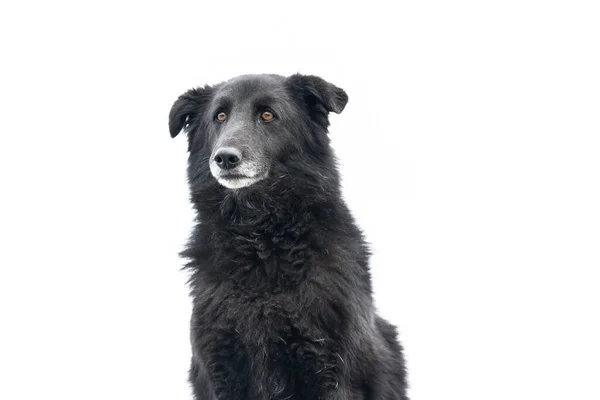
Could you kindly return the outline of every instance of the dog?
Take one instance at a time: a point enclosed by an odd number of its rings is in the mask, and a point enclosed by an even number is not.
[[[191,323],[192,358],[189,379],[196,400],[310,400],[407,399],[407,383],[403,350],[397,338],[396,328],[376,314],[372,294],[368,245],[341,196],[340,179],[328,134],[329,113],[342,113],[349,99],[345,91],[317,76],[296,74],[288,77],[276,75],[244,75],[216,85],[190,89],[176,100],[169,114],[169,134],[175,138],[183,129],[188,137],[188,179],[197,221],[188,244],[181,255],[187,259],[193,308]]]

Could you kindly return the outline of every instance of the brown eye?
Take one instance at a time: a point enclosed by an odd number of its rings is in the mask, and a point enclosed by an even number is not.
[[[270,112],[266,111],[261,114],[262,121],[267,121],[267,122],[272,120],[274,119],[274,115]]]
[[[217,120],[222,122],[226,120],[227,116],[224,112],[219,112],[221,113],[217,114]]]

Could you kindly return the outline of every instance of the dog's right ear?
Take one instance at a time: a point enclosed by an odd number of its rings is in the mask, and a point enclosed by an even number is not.
[[[171,137],[175,137],[179,134],[181,130],[186,128],[195,121],[202,112],[203,109],[210,99],[212,95],[212,87],[206,85],[205,87],[192,89],[181,95],[173,105],[169,115],[169,129]]]

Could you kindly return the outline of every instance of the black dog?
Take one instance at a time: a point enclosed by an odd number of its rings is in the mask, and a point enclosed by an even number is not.
[[[362,234],[341,197],[338,172],[327,133],[329,112],[341,113],[349,99],[343,90],[315,76],[254,75],[239,77],[216,86],[193,89],[180,96],[170,111],[169,132],[173,138],[184,128],[189,138],[188,178],[198,221],[183,256],[189,259],[193,305],[191,336],[193,353],[190,380],[197,400],[350,399],[406,399],[406,381],[402,349],[396,338],[396,329],[375,314],[368,261],[369,251]]]

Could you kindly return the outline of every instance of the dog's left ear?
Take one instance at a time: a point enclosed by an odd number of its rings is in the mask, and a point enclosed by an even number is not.
[[[294,74],[288,78],[288,83],[293,91],[302,94],[311,112],[316,115],[320,115],[326,117],[329,112],[341,113],[344,109],[348,101],[348,96],[344,90],[330,83],[319,77],[311,75]]]
[[[195,121],[202,112],[203,109],[210,99],[212,95],[212,89],[209,85],[202,88],[197,88],[189,90],[178,98],[172,106],[169,116],[169,129],[171,137],[176,137],[182,129],[184,129]]]

